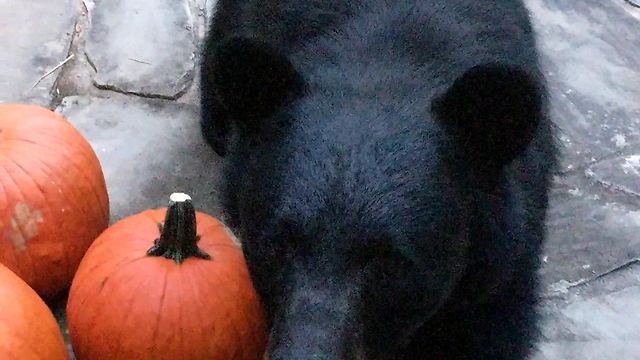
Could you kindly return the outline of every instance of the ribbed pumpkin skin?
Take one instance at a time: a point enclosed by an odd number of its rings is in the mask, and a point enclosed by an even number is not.
[[[107,227],[109,219],[108,200],[104,177],[98,160],[91,147],[76,129],[60,116],[46,109],[34,106],[15,104],[0,105],[0,261],[23,279],[44,298],[50,298],[69,286],[79,262],[92,241]]]
[[[67,318],[71,342],[78,360],[154,359],[213,360],[261,360],[266,343],[266,332],[261,308],[249,276],[241,249],[226,232],[223,225],[214,218],[202,213],[196,213],[197,232],[201,237],[197,247],[211,255],[211,260],[189,257],[180,265],[166,258],[147,256],[146,252],[160,235],[157,224],[163,222],[166,210],[149,210],[119,221],[102,234],[92,245],[82,261],[71,286],[67,308]]]
[[[53,315],[49,309],[37,294],[22,279],[0,263],[0,359],[7,360],[67,360],[67,351],[60,331]]]

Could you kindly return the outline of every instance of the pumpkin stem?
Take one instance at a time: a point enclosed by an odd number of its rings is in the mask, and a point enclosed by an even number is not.
[[[196,232],[196,223],[195,210],[190,197],[186,194],[180,193],[175,193],[170,196],[169,206],[166,213],[164,225],[159,223],[160,237],[154,241],[154,246],[147,251],[148,256],[161,256],[174,261],[179,265],[186,259],[191,256],[203,259],[211,259],[208,254],[198,248],[197,244],[199,237]]]

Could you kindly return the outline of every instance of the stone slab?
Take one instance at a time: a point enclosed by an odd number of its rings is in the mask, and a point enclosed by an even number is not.
[[[628,155],[621,155],[606,159],[591,166],[586,172],[588,176],[592,178],[600,184],[614,191],[621,192],[629,196],[640,200],[640,145],[636,152],[632,152]]]
[[[583,172],[556,176],[551,195],[551,204],[548,217],[548,234],[541,272],[544,289],[547,294],[566,292],[567,288],[574,284],[588,280],[618,267],[640,256],[640,202],[629,198],[623,193],[617,193],[601,186],[593,179],[588,178]]]
[[[196,45],[195,40],[194,20],[188,0],[94,0],[95,5],[91,12],[91,27],[88,33],[86,44],[86,54],[97,72],[94,78],[96,86],[125,93],[132,93],[149,97],[176,98],[186,91],[192,80],[194,75]]]
[[[112,222],[129,215],[154,207],[165,207],[168,203],[168,196],[173,192],[187,192],[193,197],[196,208],[217,216],[219,211],[215,188],[218,180],[220,160],[204,142],[199,131],[197,107],[168,101],[136,98],[116,94],[110,98],[98,98],[75,96],[64,98],[57,111],[63,115],[80,130],[94,148],[102,165],[109,193]]]
[[[640,178],[634,172],[636,158],[632,156],[640,151],[640,51],[640,18],[634,16],[623,1],[611,0],[588,0],[577,2],[569,0],[525,0],[531,10],[539,41],[545,74],[549,82],[553,120],[558,125],[562,149],[562,174],[557,177],[552,191],[549,218],[549,234],[541,272],[546,294],[564,292],[573,285],[588,280],[622,265],[640,255],[640,199],[633,195],[640,185]]]
[[[625,268],[574,288],[563,297],[546,301],[542,307],[542,338],[538,345],[538,351],[531,360],[631,360],[640,358],[640,296],[640,259]]]
[[[44,106],[48,106],[52,99],[51,90],[60,69],[52,73],[41,81],[36,87],[32,88],[38,79],[66,59],[74,30],[75,20],[79,12],[78,2],[73,0],[32,0],[28,1],[14,0],[0,0],[0,43],[2,47],[0,54],[0,102],[26,102]]]
[[[543,56],[545,71],[550,86],[554,119],[562,131],[561,136],[565,156],[562,163],[564,170],[570,170],[603,158],[640,142],[640,21],[628,11],[629,6],[622,0],[525,0],[531,10]]]

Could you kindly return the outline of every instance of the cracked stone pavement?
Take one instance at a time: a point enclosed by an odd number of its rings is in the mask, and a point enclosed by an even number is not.
[[[549,236],[541,271],[544,289],[542,336],[534,360],[628,360],[640,358],[640,10],[635,0],[527,0],[538,34],[546,75],[550,85],[554,119],[558,126],[563,149],[562,170],[555,178],[548,224]],[[198,130],[197,72],[198,50],[216,0],[0,0],[0,98],[0,102],[28,102],[48,107],[66,116],[89,140],[102,162],[111,199],[112,221],[147,208],[165,205],[167,194],[178,189],[192,194],[201,209],[218,215],[216,192],[220,161],[202,142]],[[64,329],[63,300],[53,307]]]

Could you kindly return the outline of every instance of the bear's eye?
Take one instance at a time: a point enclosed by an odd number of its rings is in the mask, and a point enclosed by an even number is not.
[[[349,261],[350,268],[355,268],[361,270],[365,270],[375,276],[382,276],[387,277],[388,273],[390,269],[409,269],[413,266],[414,262],[409,256],[399,249],[394,247],[392,241],[387,237],[380,237],[380,238],[365,242],[359,246],[352,248],[350,252]]]
[[[277,249],[278,255],[288,258],[292,258],[297,256],[303,251],[305,242],[299,226],[292,220],[288,219],[280,220],[275,228],[274,234],[270,239]]]

